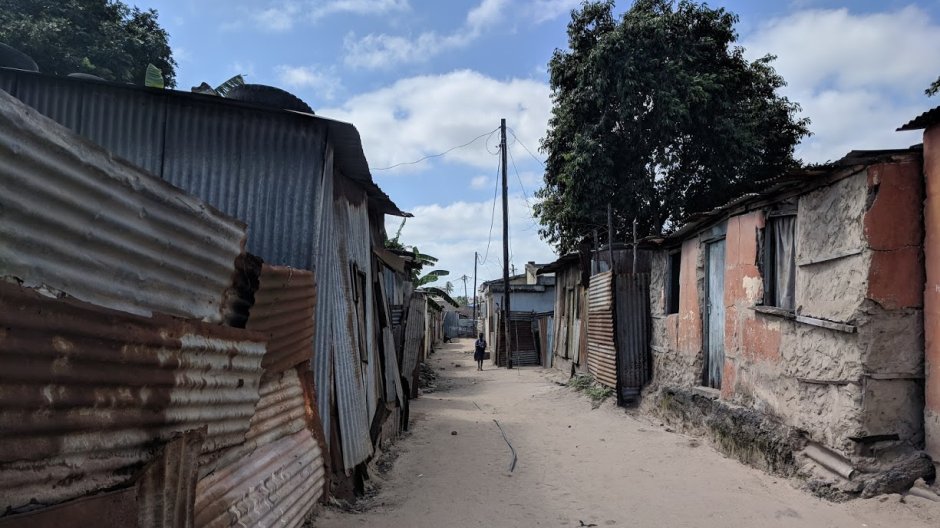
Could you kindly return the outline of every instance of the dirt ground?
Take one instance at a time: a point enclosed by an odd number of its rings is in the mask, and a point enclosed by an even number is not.
[[[668,527],[940,527],[940,503],[917,497],[895,495],[840,504],[822,501],[797,488],[799,482],[776,478],[726,458],[700,440],[667,431],[657,422],[629,415],[609,401],[595,410],[587,398],[560,384],[565,378],[554,370],[531,368],[507,370],[488,364],[478,373],[472,360],[472,339],[446,345],[428,360],[438,377],[436,390],[412,402],[413,428],[386,455],[392,469],[374,476],[377,493],[357,505],[363,514],[328,508],[313,522],[316,527],[408,527],[539,526],[570,527],[593,526]],[[510,450],[493,420],[498,420],[519,456],[514,472],[509,472]]]

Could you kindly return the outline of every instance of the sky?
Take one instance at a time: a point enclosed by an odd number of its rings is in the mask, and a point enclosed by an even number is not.
[[[304,99],[319,115],[351,122],[358,128],[374,179],[402,209],[416,215],[402,228],[401,241],[440,259],[438,267],[449,271],[456,295],[464,295],[463,275],[472,291],[474,252],[480,253],[479,282],[502,276],[500,203],[496,203],[499,118],[508,120],[511,263],[520,274],[526,261],[551,262],[557,255],[538,235],[538,225],[531,215],[532,194],[541,186],[544,156],[538,151],[552,108],[546,65],[555,49],[567,47],[566,26],[576,0],[131,0],[137,7],[157,9],[177,61],[177,88],[186,90],[205,81],[214,86],[239,73],[249,82],[279,86]],[[940,71],[940,0],[901,1],[729,0],[708,3],[739,14],[739,42],[752,60],[767,54],[778,56],[774,66],[789,84],[781,93],[801,105],[813,135],[798,146],[797,156],[807,163],[836,160],[851,150],[907,147],[922,141],[918,132],[896,133],[895,128],[940,102],[940,96],[931,100],[922,93]],[[390,216],[385,225],[393,236],[401,220]],[[617,13],[627,10],[632,2],[618,1]],[[445,155],[411,163],[449,150]]]

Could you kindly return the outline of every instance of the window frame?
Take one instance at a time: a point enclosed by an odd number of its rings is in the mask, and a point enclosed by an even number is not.
[[[794,207],[771,212],[766,215],[763,233],[762,261],[761,271],[763,282],[763,296],[761,300],[762,306],[795,312],[795,277],[798,270],[796,263],[796,239],[799,221],[797,211]],[[794,304],[793,308],[783,307],[778,301],[777,282],[776,243],[775,245],[776,221],[784,218],[792,218],[794,222],[794,246],[790,260],[794,270]]]
[[[679,313],[681,285],[681,276],[682,254],[681,249],[671,250],[667,255],[665,275],[665,293],[663,310],[665,315],[671,315]]]

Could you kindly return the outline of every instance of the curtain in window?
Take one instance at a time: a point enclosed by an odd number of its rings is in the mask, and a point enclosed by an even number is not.
[[[789,310],[795,310],[795,240],[796,216],[787,216],[773,219],[774,269],[774,278],[775,306]]]

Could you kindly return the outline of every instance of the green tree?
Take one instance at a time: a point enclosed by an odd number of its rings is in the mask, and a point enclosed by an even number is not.
[[[43,72],[61,75],[73,73],[88,73],[113,81],[143,84],[148,64],[153,64],[162,72],[166,87],[175,87],[175,65],[166,31],[159,25],[157,12],[151,9],[145,11],[129,6],[118,0],[0,0],[0,41],[16,48],[32,57]]]
[[[616,236],[623,241],[631,234],[633,218],[637,218],[640,236],[674,228],[684,216],[722,204],[737,194],[755,189],[756,182],[799,164],[793,157],[794,146],[808,133],[808,120],[796,118],[799,106],[776,93],[786,83],[771,67],[772,55],[750,62],[736,43],[736,15],[689,1],[639,0],[617,21],[613,13],[613,1],[585,2],[568,24],[569,50],[556,50],[548,66],[554,103],[548,131],[541,148],[547,155],[544,186],[534,209],[541,224],[540,234],[562,252],[572,251],[595,227],[606,233],[606,204],[613,206]]]
[[[940,76],[934,81],[933,81],[929,87],[925,90],[925,94],[931,97],[937,94],[940,90]]]

